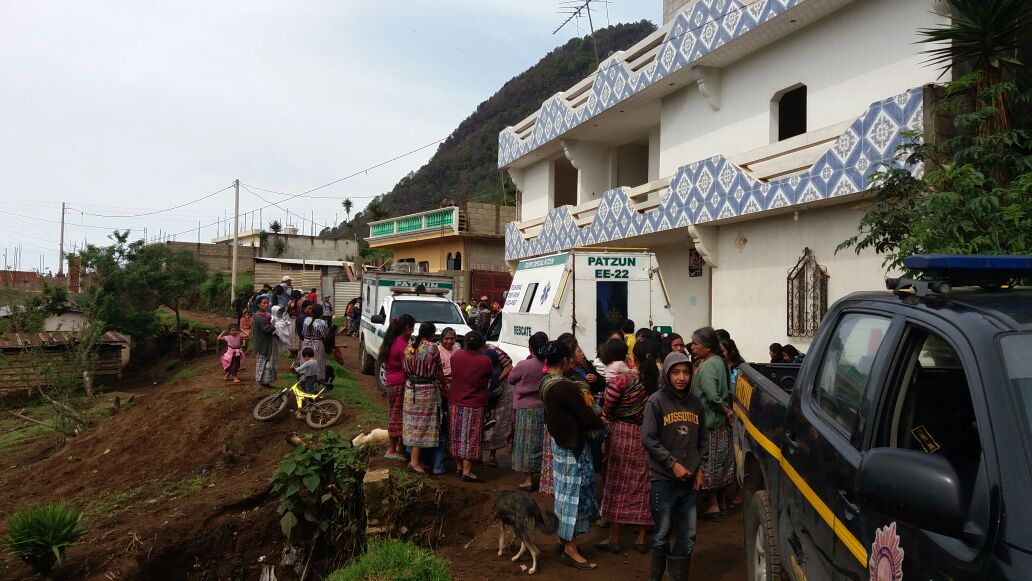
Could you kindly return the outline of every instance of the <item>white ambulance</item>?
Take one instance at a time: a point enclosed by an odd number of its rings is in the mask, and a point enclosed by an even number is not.
[[[669,333],[674,321],[669,295],[653,253],[639,250],[609,249],[584,249],[524,260],[519,263],[503,306],[501,330],[496,342],[515,362],[529,356],[528,339],[534,332],[544,331],[551,340],[566,332],[573,333],[589,360],[595,358],[597,347],[627,319],[633,320],[637,328],[647,327]]]

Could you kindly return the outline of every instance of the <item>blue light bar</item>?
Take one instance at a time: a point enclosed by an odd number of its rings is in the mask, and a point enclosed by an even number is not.
[[[1032,276],[1032,256],[1025,256],[1001,255],[997,256],[983,255],[960,255],[929,254],[925,255],[913,255],[905,258],[903,263],[906,268],[928,274],[938,274],[993,275],[997,276],[1004,275],[1018,278]]]

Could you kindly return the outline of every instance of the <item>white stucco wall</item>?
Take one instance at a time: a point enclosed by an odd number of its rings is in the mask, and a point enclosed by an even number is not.
[[[657,261],[670,295],[672,309],[675,317],[674,331],[685,337],[689,337],[693,330],[709,324],[710,311],[710,269],[705,267],[703,277],[689,278],[688,258],[689,244],[682,243],[651,248],[655,252]]]
[[[524,221],[544,216],[547,212],[553,208],[554,192],[554,177],[553,162],[546,160],[541,160],[519,171],[523,172],[521,204],[521,216]]]
[[[719,267],[711,269],[713,280],[713,326],[727,328],[747,361],[764,361],[770,342],[791,343],[805,353],[811,340],[786,336],[787,310],[786,275],[801,257],[805,246],[812,249],[819,264],[826,268],[828,275],[829,307],[836,300],[854,291],[883,289],[886,274],[881,264],[883,259],[869,250],[858,255],[850,249],[835,254],[835,248],[842,240],[856,232],[862,213],[851,204],[799,212],[798,221],[794,220],[792,213],[719,227],[717,247]],[[740,251],[736,241],[744,237],[747,241]]]
[[[693,85],[664,99],[661,110],[661,146],[659,172],[661,176],[671,175],[679,166],[718,154],[730,155],[770,144],[770,100],[777,91],[798,83],[807,85],[807,130],[825,127],[860,115],[872,102],[936,80],[940,71],[922,64],[921,45],[915,46],[917,28],[933,26],[944,19],[932,12],[933,0],[857,0],[823,19],[722,69],[721,109],[712,111]]]

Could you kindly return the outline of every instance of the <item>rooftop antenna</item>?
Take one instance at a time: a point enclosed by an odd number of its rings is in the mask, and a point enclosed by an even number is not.
[[[562,0],[559,11],[559,13],[568,15],[567,19],[554,30],[552,34],[554,35],[576,18],[579,19],[584,14],[588,18],[596,61],[596,68],[600,63],[597,42],[593,26],[593,22],[591,14],[594,9],[591,6],[592,2],[608,4],[608,0]]]

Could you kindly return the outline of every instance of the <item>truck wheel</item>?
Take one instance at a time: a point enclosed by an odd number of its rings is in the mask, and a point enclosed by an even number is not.
[[[780,554],[778,549],[773,516],[771,510],[768,491],[762,490],[756,492],[752,497],[749,503],[749,509],[745,516],[745,542],[748,572],[747,577],[750,581],[780,581],[784,578],[782,568]]]
[[[364,344],[364,341],[360,341],[359,348],[360,369],[362,374],[369,375],[373,374],[375,364],[375,360],[367,351]]]
[[[382,393],[387,393],[386,372],[385,364],[381,364],[376,366],[376,378],[378,387]]]

